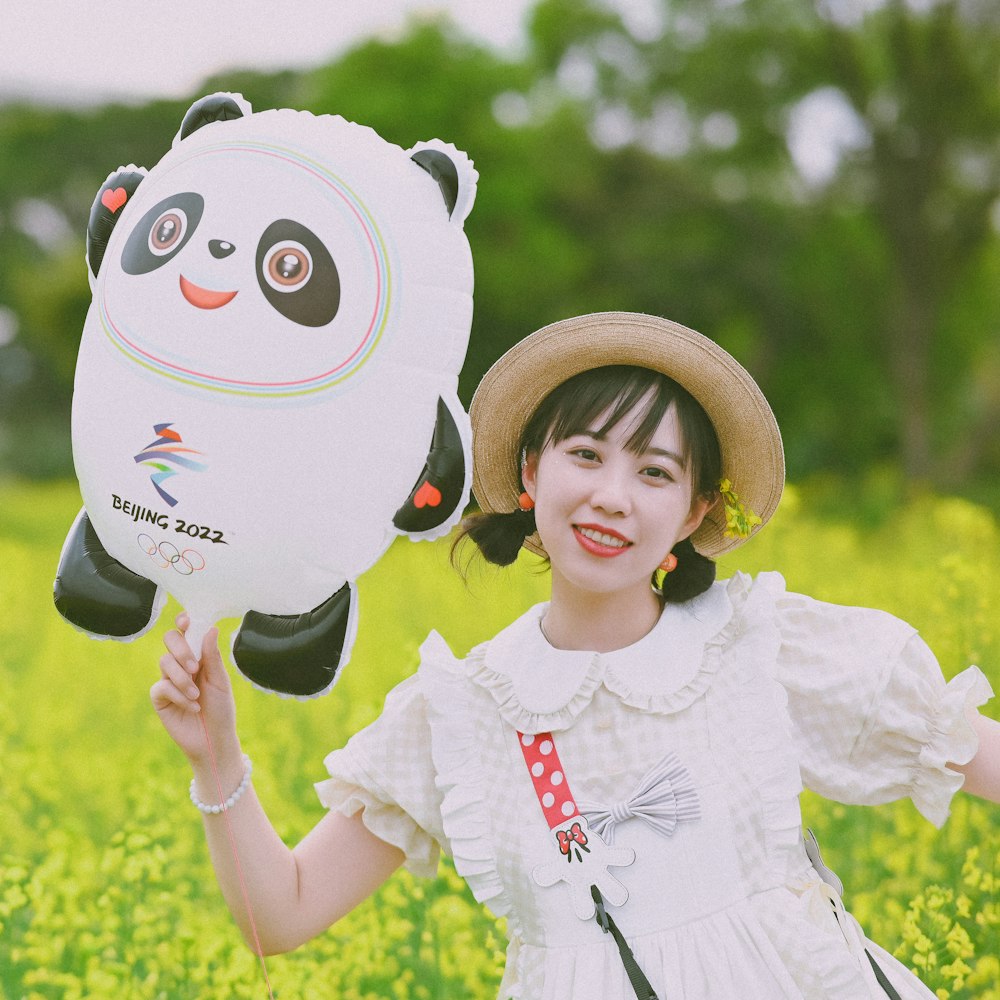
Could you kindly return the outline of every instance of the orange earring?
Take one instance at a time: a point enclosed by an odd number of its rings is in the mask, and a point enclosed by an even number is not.
[[[665,573],[669,573],[676,569],[678,560],[676,556],[671,551],[664,559],[659,566],[659,569]]]
[[[527,492],[522,492],[518,499],[518,506],[523,511],[531,511],[535,506],[535,502],[529,495]]]

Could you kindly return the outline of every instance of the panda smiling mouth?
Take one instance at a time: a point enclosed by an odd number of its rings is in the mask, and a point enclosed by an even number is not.
[[[179,279],[180,289],[185,299],[193,305],[202,309],[215,309],[227,304],[237,295],[237,291],[213,291],[194,284],[187,279],[182,274]]]

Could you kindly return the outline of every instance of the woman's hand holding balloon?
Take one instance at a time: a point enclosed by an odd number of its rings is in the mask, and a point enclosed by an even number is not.
[[[234,771],[238,781],[243,766],[235,724],[235,707],[230,680],[218,647],[218,629],[211,628],[203,639],[199,661],[187,642],[188,616],[183,613],[177,617],[177,628],[166,633],[163,640],[167,650],[159,660],[161,678],[150,689],[151,700],[165,728],[187,757],[196,773],[209,776],[213,753],[219,764],[221,777]],[[205,728],[211,740],[211,750],[206,739]]]

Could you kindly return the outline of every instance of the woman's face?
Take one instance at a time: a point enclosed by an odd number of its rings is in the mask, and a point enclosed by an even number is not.
[[[591,428],[544,447],[540,454],[528,454],[522,476],[526,491],[535,501],[535,518],[539,534],[552,565],[554,595],[558,587],[583,594],[613,594],[631,590],[649,600],[651,575],[674,545],[697,529],[711,502],[692,496],[692,484],[676,412],[672,404],[645,449],[639,454],[625,445],[645,410],[642,402],[602,436],[598,429],[606,422],[607,414],[596,417]]]

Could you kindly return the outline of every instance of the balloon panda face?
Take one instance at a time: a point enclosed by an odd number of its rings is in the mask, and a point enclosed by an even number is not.
[[[399,275],[423,271],[424,240],[433,241],[469,276],[467,245],[460,228],[449,219],[436,184],[404,151],[381,140],[372,131],[335,118],[285,111],[265,112],[207,127],[182,140],[147,176],[128,205],[109,242],[95,288],[95,301],[104,333],[125,358],[154,375],[200,390],[257,399],[293,399],[341,389],[393,340],[404,297]],[[429,324],[416,344],[397,344],[397,357],[454,368],[453,331]]]
[[[204,311],[219,309],[233,301],[247,282],[249,266],[265,300],[281,317],[303,327],[326,327],[336,317],[340,304],[340,284],[338,268],[324,242],[309,227],[290,219],[278,219],[268,224],[259,237],[240,257],[233,257],[238,248],[231,240],[198,238],[195,249],[177,267],[167,268],[197,231],[205,213],[205,198],[192,190],[167,197],[146,212],[128,238],[122,251],[121,268],[126,275],[146,275],[167,267],[163,275],[191,306]],[[190,271],[204,272],[210,282],[236,285],[232,290],[214,290],[197,284],[182,273],[185,267]],[[205,228],[251,229],[251,220],[241,220],[242,226],[231,220],[213,220],[211,211]],[[245,294],[233,311],[238,312],[249,296]],[[216,263],[232,257],[231,265]],[[156,325],[147,318],[147,326]]]

